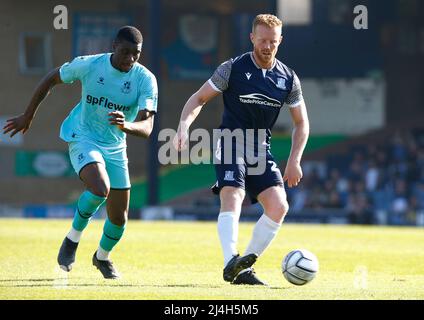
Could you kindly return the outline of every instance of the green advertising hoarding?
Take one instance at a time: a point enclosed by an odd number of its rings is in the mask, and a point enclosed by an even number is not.
[[[34,176],[50,178],[75,176],[75,173],[73,169],[67,152],[61,151],[24,151],[20,150],[16,152],[15,161],[15,172],[16,176]]]

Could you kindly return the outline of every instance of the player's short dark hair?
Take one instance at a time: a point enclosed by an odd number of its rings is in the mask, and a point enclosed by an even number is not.
[[[143,42],[143,37],[140,31],[136,28],[132,26],[124,26],[119,29],[115,38],[115,41],[119,42],[120,41],[125,40],[135,44],[139,44]]]

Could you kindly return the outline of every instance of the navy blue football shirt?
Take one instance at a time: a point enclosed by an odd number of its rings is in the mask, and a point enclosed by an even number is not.
[[[223,93],[224,109],[220,129],[264,129],[266,130],[266,140],[267,150],[270,146],[271,130],[278,117],[280,111],[284,104],[290,107],[298,107],[303,100],[302,92],[300,82],[295,72],[276,58],[270,69],[263,69],[255,62],[252,51],[244,54],[221,64],[216,70],[208,82],[215,90]]]

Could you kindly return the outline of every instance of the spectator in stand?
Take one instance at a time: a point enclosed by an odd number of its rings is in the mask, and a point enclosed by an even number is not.
[[[390,155],[394,161],[395,160],[401,161],[406,160],[407,154],[407,148],[404,140],[400,132],[401,131],[396,131],[391,141],[390,148]]]
[[[348,174],[347,176],[350,181],[356,182],[361,181],[363,176],[364,166],[362,158],[360,157],[358,153],[356,153],[354,158],[349,167]]]
[[[379,170],[374,159],[370,159],[368,163],[368,167],[365,173],[365,183],[366,189],[368,192],[372,192],[376,190],[378,185],[379,179]]]
[[[422,180],[415,184],[415,185],[413,188],[412,195],[415,199],[417,206],[420,210],[424,210],[424,180]]]
[[[387,168],[389,164],[389,160],[386,152],[384,147],[379,147],[377,152],[376,157],[377,166],[380,168]]]
[[[349,222],[353,224],[373,224],[373,213],[369,202],[367,198],[364,194],[359,193],[355,193],[350,195],[346,209],[348,213]]]
[[[328,197],[327,207],[330,208],[338,209],[342,209],[344,206],[341,198],[339,194],[339,193],[334,190],[332,191],[331,191]]]
[[[391,202],[392,219],[392,223],[397,224],[404,224],[405,220],[405,216],[408,210],[408,197],[406,183],[403,179],[397,179],[394,184],[394,193],[393,198]]]
[[[307,203],[307,201],[309,197],[309,192],[304,185],[305,184],[299,184],[295,191],[296,192],[291,193],[290,204],[291,202],[291,211],[295,213],[298,212],[302,211],[305,207]]]
[[[418,199],[414,196],[409,197],[408,206],[405,216],[405,220],[406,224],[410,225],[414,225],[418,223],[419,215],[423,213],[423,211],[424,207],[420,206]]]

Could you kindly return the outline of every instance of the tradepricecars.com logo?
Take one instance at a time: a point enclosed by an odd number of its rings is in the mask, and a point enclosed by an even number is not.
[[[268,106],[280,108],[282,104],[281,103],[281,102],[275,99],[269,97],[265,95],[257,93],[251,93],[253,94],[241,95],[239,97],[240,102],[250,104],[255,104]]]

